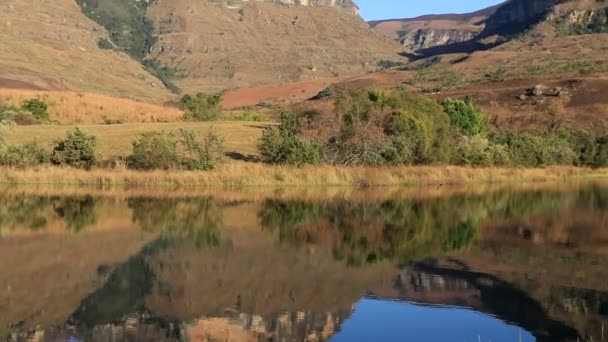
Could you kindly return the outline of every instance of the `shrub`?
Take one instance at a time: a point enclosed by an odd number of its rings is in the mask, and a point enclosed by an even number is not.
[[[469,137],[465,136],[459,140],[456,149],[456,158],[455,163],[463,165],[479,166],[506,165],[510,163],[509,153],[505,146],[491,143],[488,139],[478,136]]]
[[[224,141],[223,137],[217,134],[213,130],[209,130],[202,141],[197,140],[196,136],[193,131],[183,129],[176,133],[171,133],[164,131],[143,133],[138,139],[133,142],[133,147],[132,152],[127,158],[127,167],[138,170],[169,169],[204,170],[209,170],[215,168],[223,156],[224,150]]]
[[[88,135],[77,128],[75,130],[69,131],[64,139],[56,140],[51,157],[51,162],[56,165],[64,165],[79,168],[89,169],[96,164],[97,160],[96,152],[97,140],[94,136]]]
[[[38,99],[30,99],[23,102],[21,109],[29,111],[35,118],[40,120],[47,121],[51,118],[48,111],[48,105],[44,102]]]
[[[24,145],[10,145],[5,148],[0,155],[0,165],[21,168],[36,166],[50,161],[50,154],[34,141]]]
[[[449,119],[451,125],[459,130],[464,136],[472,136],[487,133],[486,120],[483,114],[481,113],[472,99],[468,98],[464,100],[454,100],[447,98],[442,103],[443,108]]]
[[[548,134],[516,133],[511,132],[504,133],[494,138],[499,144],[506,144],[509,151],[511,161],[515,166],[538,167],[553,165],[574,165],[580,157],[573,148],[570,141],[563,135],[553,133]]]
[[[310,164],[318,164],[321,160],[321,152],[319,146],[307,140],[301,138],[297,136],[297,129],[298,123],[296,114],[288,111],[281,112],[281,124],[278,126],[274,126],[264,129],[262,136],[259,142],[258,147],[262,155],[268,163],[297,165]]]
[[[140,170],[165,169],[175,168],[178,162],[177,153],[177,142],[174,135],[164,131],[159,132],[148,132],[144,133],[136,140],[132,144],[132,152],[127,158],[127,166],[130,168]]]
[[[181,147],[179,159],[182,168],[190,170],[209,170],[214,169],[221,160],[224,153],[224,138],[211,129],[208,131],[201,141],[198,140],[192,131],[181,129],[179,133],[179,143]]]
[[[185,95],[181,98],[180,103],[183,109],[186,111],[185,118],[189,120],[200,121],[209,121],[214,120],[221,114],[221,104],[223,97],[223,93],[210,94],[199,93],[193,96],[191,95]]]
[[[414,155],[410,140],[403,136],[398,136],[391,138],[385,147],[381,154],[387,163],[393,165],[411,165],[414,161]]]

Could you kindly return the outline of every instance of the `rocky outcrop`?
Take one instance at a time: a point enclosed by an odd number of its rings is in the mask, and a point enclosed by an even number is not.
[[[415,31],[406,33],[403,37],[400,38],[400,43],[408,50],[413,50],[413,51],[437,46],[464,42],[472,39],[479,33],[477,31],[454,29],[420,29]]]
[[[369,23],[372,28],[390,38],[398,41],[409,51],[414,51],[439,46],[469,41],[477,36],[484,28],[485,20],[496,11],[499,6],[494,6],[471,13],[459,14],[426,15],[414,18],[373,21]]]
[[[494,34],[505,35],[521,32],[527,28],[532,26],[545,17],[560,0],[510,0],[496,10],[486,21],[486,26],[484,30],[481,34],[481,37],[489,36]]]
[[[351,0],[254,0],[257,2],[265,2],[278,4],[299,6],[312,7],[334,7],[342,9],[350,13],[359,15],[359,9],[357,5]],[[234,7],[239,7],[252,1],[253,0],[209,0],[212,2],[225,4],[229,7],[236,8]]]

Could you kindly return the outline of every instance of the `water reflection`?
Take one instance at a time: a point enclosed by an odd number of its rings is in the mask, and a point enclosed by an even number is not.
[[[604,326],[608,321],[607,246],[608,194],[602,186],[585,186],[566,191],[523,191],[427,198],[388,198],[372,201],[352,197],[312,200],[270,198],[233,201],[214,196],[184,198],[0,195],[0,260],[0,288],[7,289],[0,297],[0,335],[11,341],[61,341],[71,336],[90,341],[152,340],[159,341],[267,340],[291,341],[357,340],[364,332],[376,334],[375,339],[387,341],[409,339],[442,340],[432,323],[444,327],[440,330],[464,340],[604,341]]]

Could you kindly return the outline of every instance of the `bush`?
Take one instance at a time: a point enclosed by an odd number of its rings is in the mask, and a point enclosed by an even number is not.
[[[224,150],[224,139],[212,130],[208,131],[202,141],[197,140],[196,135],[191,131],[183,129],[176,133],[171,133],[163,131],[159,132],[151,132],[143,133],[138,139],[133,142],[133,147],[132,152],[127,158],[127,167],[137,170],[170,169],[203,170],[209,170],[215,168],[223,156]]]
[[[488,139],[478,136],[470,137],[464,136],[458,143],[456,149],[456,163],[461,165],[480,166],[507,165],[510,163],[509,152],[505,146],[491,143]]]
[[[10,145],[5,148],[0,155],[0,165],[20,168],[24,168],[31,167],[50,162],[50,154],[34,141],[24,145]]]
[[[209,94],[199,93],[193,96],[191,95],[185,95],[181,98],[180,103],[182,107],[186,112],[184,119],[198,121],[208,121],[215,120],[221,113],[221,104],[223,97],[223,93]]]
[[[307,140],[301,138],[297,136],[297,129],[298,123],[296,114],[292,112],[284,111],[281,114],[281,124],[278,126],[274,126],[264,129],[262,136],[259,142],[258,147],[268,163],[297,165],[310,164],[318,164],[321,160],[321,152],[319,146]]]
[[[97,139],[93,136],[88,135],[80,130],[79,127],[67,133],[68,134],[64,139],[56,140],[51,157],[51,162],[56,165],[64,165],[79,168],[89,169],[95,165],[97,161],[96,151],[97,145]]]
[[[468,98],[464,100],[454,100],[447,98],[442,103],[443,108],[449,119],[451,125],[459,130],[464,136],[473,136],[487,133],[486,120],[483,114],[481,113],[472,99]]]
[[[30,99],[23,102],[21,109],[29,111],[35,118],[40,120],[47,121],[51,118],[48,111],[48,105],[44,102],[38,99]]]
[[[175,168],[178,163],[177,152],[177,142],[174,135],[164,131],[159,132],[148,132],[144,133],[136,140],[132,144],[132,152],[127,158],[127,166],[130,168],[140,170],[165,169]]]
[[[497,143],[506,145],[509,151],[511,163],[517,166],[534,167],[539,167],[553,165],[575,165],[579,159],[579,156],[566,136],[554,133],[548,134],[516,133],[511,132],[505,133],[493,138]]]

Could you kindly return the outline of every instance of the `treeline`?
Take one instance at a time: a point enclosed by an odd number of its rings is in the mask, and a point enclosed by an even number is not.
[[[540,132],[503,132],[491,130],[484,115],[478,108],[472,99],[457,100],[447,99],[440,103],[427,97],[406,91],[357,90],[344,92],[338,95],[335,101],[335,117],[321,122],[313,113],[299,113],[285,109],[281,115],[280,125],[266,128],[259,143],[259,149],[269,163],[298,165],[307,164],[326,164],[346,166],[363,165],[375,166],[388,165],[420,165],[447,164],[473,166],[502,166],[541,167],[555,165],[602,167],[608,165],[608,135],[597,136],[589,132],[563,130]]]

